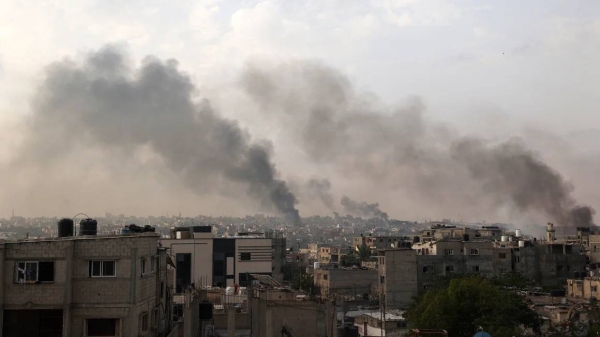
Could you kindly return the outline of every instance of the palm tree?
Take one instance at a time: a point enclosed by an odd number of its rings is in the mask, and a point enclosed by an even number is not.
[[[365,244],[361,244],[363,245],[357,246],[358,255],[359,255],[361,261],[368,261],[371,256],[371,251],[369,247],[368,248]]]

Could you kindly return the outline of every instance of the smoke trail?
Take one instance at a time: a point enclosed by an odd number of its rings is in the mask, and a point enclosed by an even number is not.
[[[369,204],[365,202],[357,202],[345,196],[341,198],[341,203],[346,212],[363,217],[378,217],[387,220],[388,218],[388,214],[380,210],[378,203]]]
[[[546,164],[523,144],[513,141],[493,146],[480,139],[462,137],[446,125],[434,124],[423,119],[424,105],[418,98],[413,98],[402,108],[386,108],[372,96],[357,94],[348,80],[337,71],[315,62],[290,62],[277,65],[256,63],[248,65],[240,80],[242,87],[272,121],[278,121],[283,125],[294,125],[295,132],[289,132],[312,161],[339,173],[347,179],[368,181],[375,191],[401,191],[412,200],[417,199],[423,204],[435,205],[435,210],[442,209],[447,212],[461,209],[467,212],[491,213],[510,208],[524,214],[540,214],[562,224],[590,225],[594,211],[591,207],[579,205],[572,195],[573,187],[566,183],[560,174]],[[347,200],[346,204],[356,206]]]
[[[312,178],[307,182],[306,186],[310,194],[319,198],[323,203],[327,207],[332,210],[334,209],[333,201],[333,197],[331,193],[331,182],[327,179],[322,179]]]
[[[108,151],[132,151],[144,147],[150,147],[185,184],[199,194],[203,193],[204,186],[223,183],[240,184],[246,187],[248,194],[259,199],[263,205],[274,209],[296,223],[301,222],[296,206],[297,200],[284,181],[277,178],[278,172],[272,162],[268,144],[252,142],[249,135],[234,121],[225,119],[212,109],[207,100],[197,103],[193,101],[196,88],[187,75],[178,70],[178,63],[173,60],[164,62],[152,57],[146,58],[139,68],[133,68],[126,60],[124,54],[113,48],[108,47],[89,55],[82,64],[70,61],[58,62],[50,66],[34,103],[34,113],[30,125],[30,134],[15,165],[35,165],[41,167],[48,162],[59,161],[78,143]]]

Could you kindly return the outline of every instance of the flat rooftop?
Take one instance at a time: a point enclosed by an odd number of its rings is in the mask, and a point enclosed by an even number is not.
[[[153,237],[160,238],[160,234],[153,232],[147,232],[143,233],[118,234],[100,235],[91,235],[79,236],[57,237],[30,238],[26,239],[16,239],[0,240],[0,243],[10,244],[13,243],[22,243],[45,242],[70,241],[77,240],[101,240],[125,238],[144,238]]]

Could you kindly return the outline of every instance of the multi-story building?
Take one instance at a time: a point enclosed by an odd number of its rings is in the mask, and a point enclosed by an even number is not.
[[[540,285],[553,285],[565,282],[567,278],[586,270],[587,256],[583,254],[582,245],[552,242],[537,244],[530,241],[477,241],[443,240],[445,241],[415,243],[412,249],[398,249],[380,250],[379,255],[379,267],[380,289],[384,293],[387,305],[392,308],[402,308],[408,306],[413,298],[418,292],[430,288],[435,282],[436,276],[452,273],[471,273],[491,277],[498,276],[511,272],[517,272],[531,279]]]
[[[318,252],[318,257],[317,261],[322,264],[336,264],[341,262],[341,258],[349,253],[351,249],[333,246],[320,246]]]
[[[176,267],[174,277],[175,293],[180,294],[188,285],[225,287],[234,285],[249,286],[251,279],[250,274],[259,274],[273,276],[277,281],[283,278],[281,269],[285,261],[285,238],[279,233],[270,232],[263,234],[240,233],[236,236],[219,238],[213,236],[211,226],[195,226],[172,229],[171,239],[162,239],[161,244],[169,250],[171,255],[175,257]]]
[[[385,315],[380,312],[373,312],[371,313],[365,313],[355,319],[354,324],[358,331],[358,336],[362,337],[379,336],[388,336],[392,335],[397,336],[402,336],[408,334],[408,324],[406,318],[401,313],[385,313]]]
[[[375,270],[349,269],[330,268],[326,269],[314,269],[313,276],[314,283],[323,297],[333,294],[343,295],[344,294],[362,298],[365,294],[370,295],[374,290],[377,291],[378,285],[377,278],[378,272]]]
[[[0,242],[0,307],[4,313],[0,317],[3,337],[42,336],[50,337],[69,336],[161,336],[168,332],[170,327],[169,290],[167,282],[167,252],[158,246],[159,235],[154,233],[142,233],[123,235],[99,236],[91,235]]]

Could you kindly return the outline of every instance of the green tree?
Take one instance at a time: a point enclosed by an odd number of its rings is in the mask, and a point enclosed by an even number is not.
[[[513,291],[504,289],[490,281],[479,276],[470,275],[451,279],[447,286],[439,285],[419,296],[407,312],[408,320],[411,327],[421,329],[430,328],[443,329],[447,330],[450,336],[471,336],[476,332],[478,327],[481,326],[494,337],[522,335],[521,326],[532,329],[538,333],[541,323],[541,318],[520,295]]]
[[[343,256],[342,257],[340,262],[343,267],[349,267],[355,265],[360,265],[361,259],[356,255],[357,254],[353,251],[348,254]]]
[[[293,289],[298,290],[303,290],[308,292],[312,295],[314,287],[314,283],[313,276],[311,275],[306,273],[305,271],[301,270],[301,272],[299,273],[294,274],[291,285]]]
[[[536,285],[533,280],[526,277],[519,273],[515,272],[511,272],[500,276],[497,276],[491,279],[492,283],[498,286],[505,288],[510,288],[520,290],[526,290]]]
[[[358,255],[361,261],[368,261],[371,256],[371,251],[369,247],[364,244],[357,246],[358,251]]]

